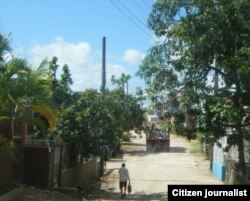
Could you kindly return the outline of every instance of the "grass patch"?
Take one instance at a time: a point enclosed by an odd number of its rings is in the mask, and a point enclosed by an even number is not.
[[[191,142],[192,145],[190,149],[190,153],[197,155],[203,155],[203,147],[201,143],[197,140]]]

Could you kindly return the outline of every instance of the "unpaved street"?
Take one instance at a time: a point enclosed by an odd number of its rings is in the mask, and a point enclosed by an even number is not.
[[[202,156],[198,156],[190,153],[191,143],[184,138],[171,135],[170,147],[171,146],[170,152],[164,153],[147,153],[145,147],[145,135],[141,138],[137,135],[133,133],[132,142],[124,143],[122,147],[124,154],[108,161],[105,173],[105,181],[102,182],[99,201],[104,201],[108,200],[110,201],[121,200],[118,184],[118,170],[120,167],[122,162],[125,162],[130,172],[130,176],[132,185],[132,194],[124,198],[123,200],[163,201],[167,201],[167,188],[168,184],[222,184],[211,173],[209,169],[209,161],[204,159]]]

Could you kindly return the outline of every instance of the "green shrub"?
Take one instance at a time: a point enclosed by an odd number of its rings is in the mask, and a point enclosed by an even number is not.
[[[130,136],[129,132],[124,132],[122,136],[122,141],[130,142]]]

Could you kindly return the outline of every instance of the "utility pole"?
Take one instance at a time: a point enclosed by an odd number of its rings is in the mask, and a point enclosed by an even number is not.
[[[219,75],[217,70],[218,68],[218,62],[217,55],[215,55],[214,64],[215,68],[214,81],[214,96],[216,96],[218,92],[219,86]],[[210,153],[210,168],[212,171],[213,161],[213,156],[214,152],[213,151],[214,143],[212,142],[209,143]]]
[[[214,95],[217,95],[219,87],[219,75],[217,70],[218,68],[217,55],[215,58],[215,67],[216,71],[215,69],[214,82]]]
[[[101,90],[102,92],[105,88],[106,84],[106,37],[104,36],[102,40],[102,81]]]
[[[104,92],[106,84],[106,37],[103,37],[102,40],[102,76],[101,93],[103,93]],[[100,146],[100,170],[99,175],[100,177],[104,175],[104,146],[103,141],[101,141]],[[103,127],[104,119],[102,119],[102,126],[101,130],[100,137],[103,137],[105,131],[104,131]]]

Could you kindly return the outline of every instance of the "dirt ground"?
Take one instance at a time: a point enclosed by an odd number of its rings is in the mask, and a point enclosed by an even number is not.
[[[107,166],[105,170],[105,175],[102,181],[91,186],[91,191],[84,191],[84,196],[86,200],[99,201],[112,201],[121,200],[119,188],[118,183],[118,170],[121,166],[121,162],[125,162],[128,169],[129,169],[132,186],[132,191],[131,195],[127,195],[123,200],[140,201],[138,200],[149,201],[167,201],[167,185],[172,184],[223,184],[214,177],[209,169],[209,161],[204,159],[202,156],[191,154],[190,151],[193,143],[184,138],[173,135],[171,135],[170,146],[170,151],[163,153],[158,152],[150,153],[146,153],[145,140],[145,134],[143,134],[141,139],[137,134],[132,133],[132,141],[122,145],[123,154],[111,159],[107,162]],[[79,196],[74,198],[64,194],[56,192],[44,192],[34,189],[26,189],[23,201],[60,201],[73,201],[80,200]]]
[[[171,147],[169,152],[162,153],[158,152],[150,153],[146,153],[145,140],[145,133],[140,139],[137,134],[133,133],[132,142],[124,143],[122,147],[124,154],[112,159],[108,162],[105,174],[107,179],[106,181],[102,182],[101,189],[101,195],[100,199],[95,199],[95,201],[110,201],[121,200],[118,185],[118,170],[120,167],[122,162],[125,162],[128,169],[129,169],[132,186],[132,191],[131,195],[125,197],[123,200],[132,200],[136,201],[140,200],[147,201],[167,201],[167,188],[168,184],[223,184],[214,177],[209,169],[209,161],[204,159],[201,155],[196,155],[189,153],[193,143],[184,138],[173,135],[171,135],[170,147]]]

